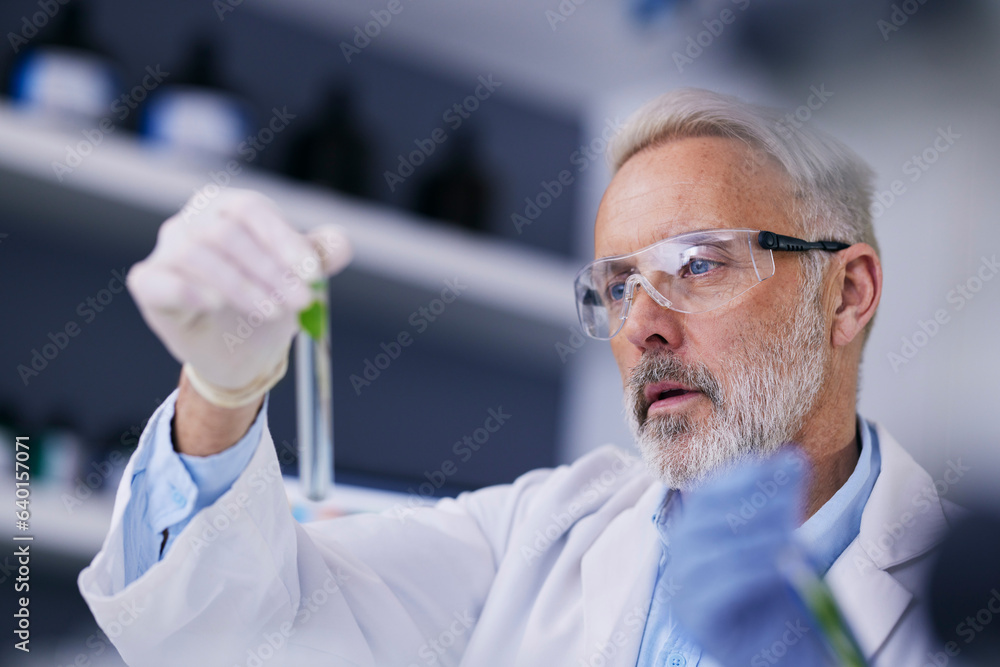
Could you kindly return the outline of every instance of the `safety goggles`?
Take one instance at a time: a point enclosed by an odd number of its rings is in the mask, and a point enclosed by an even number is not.
[[[601,258],[584,267],[575,278],[575,291],[578,314],[584,332],[594,339],[609,340],[622,329],[639,286],[660,306],[679,312],[693,314],[707,312],[726,304],[772,276],[775,271],[773,251],[797,251],[820,250],[834,252],[848,248],[849,244],[832,241],[811,242],[767,231],[743,229],[716,229],[690,232],[659,241],[630,254]]]

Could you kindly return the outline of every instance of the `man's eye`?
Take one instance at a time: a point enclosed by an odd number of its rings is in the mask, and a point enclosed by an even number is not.
[[[607,291],[609,298],[614,301],[620,300],[624,296],[625,288],[625,282],[616,282],[618,283],[613,283],[608,286]]]
[[[687,268],[689,273],[693,275],[701,275],[706,273],[720,264],[711,260],[701,259],[694,259],[688,263]]]

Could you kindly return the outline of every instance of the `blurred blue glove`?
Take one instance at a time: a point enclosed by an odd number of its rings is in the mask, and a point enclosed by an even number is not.
[[[801,522],[804,512],[807,467],[805,457],[788,447],[769,460],[731,471],[682,496],[682,513],[670,536],[670,560],[666,571],[681,585],[672,605],[680,624],[708,655],[725,665],[763,667],[777,663],[797,667],[825,667],[832,664],[820,630],[783,575],[778,563],[794,551],[792,533]]]

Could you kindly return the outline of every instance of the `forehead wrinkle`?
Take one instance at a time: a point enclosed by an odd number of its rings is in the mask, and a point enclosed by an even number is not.
[[[758,223],[788,216],[779,212],[789,189],[774,165],[755,155],[752,149],[728,139],[698,139],[690,138],[638,153],[625,164],[613,180],[607,193],[611,197],[602,202],[595,228],[595,256],[609,256],[629,253],[663,239],[690,231],[713,228],[762,228]]]
[[[698,197],[683,195],[671,198],[676,201],[656,201],[650,205],[644,205],[639,201],[643,195],[637,195],[627,198],[635,204],[624,212],[616,213],[617,221],[627,220],[631,222],[626,228],[627,232],[621,236],[612,233],[611,251],[602,253],[602,256],[612,256],[634,251],[665,239],[689,232],[708,229],[731,228],[737,221],[729,220],[718,211],[714,203]],[[613,223],[606,220],[603,224],[606,228]]]

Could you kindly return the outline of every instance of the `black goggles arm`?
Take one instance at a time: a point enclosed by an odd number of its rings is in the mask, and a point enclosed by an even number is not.
[[[811,242],[788,236],[778,234],[768,231],[761,231],[758,235],[758,242],[762,248],[769,250],[788,251],[806,251],[815,249],[834,252],[849,248],[850,244],[832,241],[823,241]]]

